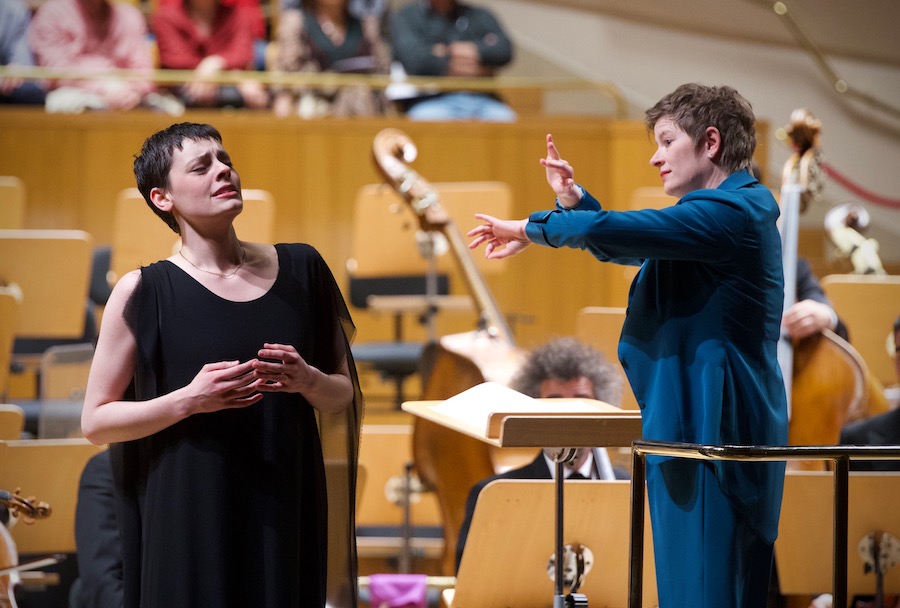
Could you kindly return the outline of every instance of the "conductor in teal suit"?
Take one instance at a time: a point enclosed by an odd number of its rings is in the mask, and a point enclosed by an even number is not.
[[[529,243],[586,249],[599,260],[642,266],[630,289],[627,315],[619,344],[619,356],[642,412],[644,439],[720,445],[784,445],[787,441],[787,411],[784,387],[775,352],[782,317],[783,283],[780,237],[775,224],[780,211],[772,195],[749,171],[756,142],[754,114],[750,104],[733,88],[686,84],[667,95],[646,112],[646,123],[658,146],[649,163],[658,169],[666,192],[681,199],[675,205],[661,210],[607,211],[574,181],[574,169],[560,156],[551,136],[547,135],[547,156],[541,160],[557,199],[555,209],[533,213],[527,220],[510,221],[477,214],[482,224],[469,232],[472,249],[484,243],[487,258],[504,258],[521,252]],[[784,462],[729,462],[650,457],[646,465],[660,608],[764,608],[766,601],[783,486]]]

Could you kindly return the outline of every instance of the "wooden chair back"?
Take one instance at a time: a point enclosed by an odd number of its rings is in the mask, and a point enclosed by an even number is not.
[[[25,217],[26,191],[24,181],[16,176],[0,176],[0,229],[24,229]]]
[[[0,403],[0,440],[15,440],[20,438],[24,429],[25,421],[25,414],[23,409],[17,405]]]
[[[110,268],[113,282],[132,270],[169,257],[179,248],[180,237],[151,211],[137,188],[127,188],[119,192],[115,206]],[[274,240],[275,202],[269,191],[258,189],[243,189],[244,210],[234,221],[236,233],[243,240],[271,244]]]
[[[555,483],[551,481],[499,480],[487,485],[479,495],[449,608],[466,608],[472,606],[515,606],[519,608],[540,608],[553,604],[554,584],[548,576],[548,562],[555,553]],[[630,531],[627,523],[630,519],[631,484],[627,481],[596,481],[565,484],[563,545],[582,544],[593,553],[593,564],[578,592],[586,595],[592,605],[620,608],[628,607]],[[657,606],[652,541],[648,525],[644,540],[643,606]]]
[[[359,189],[355,203],[352,233],[352,251],[348,266],[350,273],[359,277],[410,275],[423,275],[429,267],[417,247],[417,233],[420,229],[419,219],[410,207],[391,187],[381,184],[370,184]],[[512,193],[508,185],[501,182],[449,182],[431,184],[440,195],[440,203],[455,225],[463,234],[475,223],[474,214],[479,212],[507,218],[512,208]],[[455,256],[444,244],[445,253],[436,258],[438,272],[459,276]],[[505,268],[506,260],[487,261],[481,256],[473,256],[477,269],[484,274],[498,274]]]
[[[16,338],[77,338],[83,336],[91,268],[92,238],[87,232],[74,230],[0,230],[0,283],[16,283],[22,291],[22,301],[16,326]]]
[[[38,437],[42,439],[75,438],[84,437],[81,428],[81,416],[88,378],[94,351],[93,344],[89,343],[50,346],[41,356],[39,364],[39,385],[40,407],[38,414]]]
[[[18,314],[22,299],[21,290],[16,283],[9,285],[0,285],[0,399],[4,399],[7,393],[11,361]]]
[[[75,553],[74,520],[80,476],[88,459],[105,447],[96,446],[83,439],[64,439],[52,440],[30,439],[28,440],[0,441],[0,488],[11,491],[19,489],[22,496],[31,497],[49,504],[52,510],[50,516],[36,521],[31,526],[20,522],[10,530],[20,554]]]
[[[789,470],[786,474],[778,536],[774,547],[780,592],[785,595],[809,595],[830,591],[833,587],[832,573],[834,552],[833,535],[834,476],[829,472]],[[900,513],[889,506],[900,499],[900,472],[851,472],[848,481],[847,563],[846,582],[848,595],[874,595],[876,590],[876,574],[865,566],[861,548],[866,537],[871,534],[889,533],[896,536],[900,527]],[[888,594],[900,594],[900,568],[884,568],[883,593]],[[892,546],[889,542],[882,545],[883,556]]]
[[[840,317],[848,327],[851,343],[862,357],[873,376],[886,386],[899,382],[893,362],[886,348],[887,339],[893,335],[893,325],[900,311],[900,276],[892,275],[883,276],[847,274],[843,275],[828,275],[821,280],[822,287]]]
[[[365,424],[362,428],[362,436],[360,444],[360,467],[367,471],[367,481],[360,498],[357,520],[357,526],[386,527],[395,527],[403,524],[403,507],[395,501],[402,495],[405,469],[405,464],[412,459],[411,447],[413,426],[409,424]],[[440,517],[434,495],[415,493],[412,498],[410,515],[412,524],[418,526],[440,526]]]
[[[88,377],[93,356],[94,348],[90,342],[85,344],[57,345],[50,347],[41,355],[40,366],[40,395],[42,399],[83,400],[85,394]]]

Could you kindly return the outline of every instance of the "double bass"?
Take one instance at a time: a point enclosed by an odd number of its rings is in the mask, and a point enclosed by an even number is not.
[[[792,445],[825,445],[838,443],[841,429],[847,423],[887,410],[888,406],[881,385],[872,375],[859,353],[847,342],[830,330],[824,329],[808,337],[796,341],[786,337],[779,342],[779,360],[785,381],[790,414],[788,443]],[[821,124],[807,109],[799,109],[792,112],[791,123],[787,129],[794,151],[784,166],[780,199],[785,291],[784,310],[788,310],[796,301],[796,276],[799,215],[819,197],[821,191],[818,142]],[[825,466],[824,461],[791,461],[791,467],[809,470],[822,470]]]
[[[441,204],[438,191],[407,164],[415,159],[417,151],[409,137],[400,130],[389,128],[381,131],[374,137],[373,152],[376,165],[386,181],[403,197],[417,217],[422,231],[437,231],[445,237],[449,244],[480,314],[479,328],[471,332],[442,336],[424,355],[422,399],[443,400],[485,381],[507,383],[521,362],[523,354],[516,346],[512,332],[472,258],[462,234]],[[413,457],[417,474],[424,487],[436,493],[444,529],[443,575],[455,575],[455,554],[457,535],[465,516],[465,500],[473,484],[495,473],[491,450],[487,444],[429,421],[417,418],[414,423],[413,442]]]

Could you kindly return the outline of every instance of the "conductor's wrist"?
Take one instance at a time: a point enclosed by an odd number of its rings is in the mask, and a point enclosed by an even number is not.
[[[572,209],[578,206],[583,198],[585,193],[583,188],[579,185],[576,184],[565,196],[559,195],[556,200],[557,206],[566,209]]]

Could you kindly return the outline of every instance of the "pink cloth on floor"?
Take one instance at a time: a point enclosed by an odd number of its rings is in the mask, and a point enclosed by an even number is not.
[[[370,604],[371,608],[427,608],[426,591],[427,576],[422,574],[374,574],[369,577]]]

